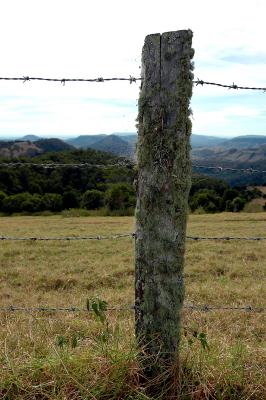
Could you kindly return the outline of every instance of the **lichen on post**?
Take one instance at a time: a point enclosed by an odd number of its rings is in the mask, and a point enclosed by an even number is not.
[[[136,335],[147,356],[157,358],[156,370],[160,365],[169,365],[177,360],[180,331],[180,317],[184,296],[184,286],[183,275],[188,197],[191,181],[190,142],[191,126],[189,105],[192,92],[193,77],[191,60],[194,53],[192,47],[192,33],[188,30],[149,35],[145,39],[142,55],[142,82],[139,102],[137,160],[137,194],[136,217],[136,275],[135,298]]]

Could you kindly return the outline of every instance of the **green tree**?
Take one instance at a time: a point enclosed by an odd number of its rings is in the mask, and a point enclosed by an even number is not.
[[[0,211],[2,211],[3,202],[4,200],[7,196],[3,191],[0,191]]]
[[[246,200],[244,198],[240,197],[237,197],[233,199],[231,203],[231,207],[233,212],[238,212],[242,210],[243,210],[244,207],[246,203]]]
[[[4,212],[11,213],[26,211],[28,211],[24,208],[24,204],[28,204],[26,203],[31,199],[31,195],[29,193],[25,192],[8,196],[3,199],[2,208]]]
[[[106,204],[110,211],[114,210],[125,209],[132,207],[135,207],[136,202],[136,198],[134,190],[132,186],[126,183],[117,183],[119,184],[114,184],[106,193]]]
[[[76,191],[72,190],[68,190],[68,191],[63,193],[62,199],[63,203],[63,209],[79,208],[79,195]]]
[[[189,201],[189,205],[192,212],[199,208],[204,208],[202,209],[206,212],[215,212],[220,211],[221,207],[221,197],[220,197],[212,190],[206,189],[202,189],[194,195]]]
[[[54,212],[61,211],[63,208],[63,204],[62,197],[60,194],[52,193],[46,193],[42,198],[42,208],[45,210],[49,210]]]
[[[88,190],[84,193],[82,197],[81,204],[82,208],[85,208],[89,210],[97,209],[103,206],[104,204],[104,193],[98,190],[92,189],[93,190]]]
[[[42,209],[42,199],[40,195],[38,194],[32,194],[34,195],[29,194],[28,195],[24,200],[21,205],[21,211],[26,211],[31,213],[41,211]]]
[[[231,200],[230,201],[234,199],[235,197],[239,196],[239,191],[236,189],[229,188],[224,191],[223,197],[222,197],[224,202],[226,202],[227,200]]]

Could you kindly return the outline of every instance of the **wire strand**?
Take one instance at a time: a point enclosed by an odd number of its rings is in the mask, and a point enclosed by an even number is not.
[[[0,236],[0,241],[63,241],[98,240],[114,240],[129,237],[133,238],[137,237],[136,233],[118,233],[120,234],[115,234],[107,236],[103,236],[99,235],[95,236],[80,236],[74,237],[76,236],[54,237],[36,237],[38,236],[22,237]],[[186,236],[186,239],[195,241],[206,240],[212,240],[219,241],[217,240],[226,241],[234,240],[245,241],[261,241],[266,240],[266,236],[217,236],[192,236],[188,235],[190,236]]]
[[[37,312],[69,312],[73,313],[78,312],[83,312],[90,313],[95,312],[91,309],[77,307],[73,306],[65,307],[45,307],[41,306],[31,307],[27,307],[15,306],[11,305],[6,307],[0,307],[0,312],[30,312],[28,313]],[[252,313],[260,313],[265,312],[265,306],[259,307],[254,307],[249,305],[240,307],[238,306],[228,306],[226,305],[222,306],[204,305],[184,304],[183,309],[194,311],[204,312],[213,311],[240,311]],[[131,305],[127,305],[123,307],[119,306],[109,307],[103,311],[121,311],[134,310],[139,308],[139,306]]]
[[[100,168],[123,167],[134,168],[138,164],[132,161],[128,160],[112,164],[94,164],[85,162],[83,163],[32,163],[24,162],[26,163],[20,162],[4,162],[0,163],[0,167],[14,168],[19,167],[39,167],[48,169],[57,168],[91,168],[89,167]],[[192,164],[192,168],[201,169],[217,170],[218,172],[229,171],[233,172],[250,173],[250,174],[255,173],[266,173],[266,170],[262,170],[251,168],[238,168],[218,166],[210,166],[204,165]]]
[[[106,78],[102,77],[92,78],[57,78],[35,77],[28,76],[16,77],[0,77],[0,80],[5,81],[21,81],[24,83],[32,81],[57,82],[62,83],[60,84],[64,85],[69,82],[98,83],[108,82],[113,81],[128,81],[130,84],[135,83],[138,81],[142,81],[144,79],[141,77],[135,77],[131,75],[128,77],[118,77]],[[198,79],[191,82],[197,86],[201,86],[208,85],[220,87],[237,90],[254,90],[259,91],[266,92],[266,87],[259,87],[243,85],[238,85],[233,82],[232,84],[224,84],[215,82],[205,81],[201,79]]]

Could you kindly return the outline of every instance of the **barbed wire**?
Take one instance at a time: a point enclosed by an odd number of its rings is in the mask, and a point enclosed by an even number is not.
[[[21,167],[39,167],[47,169],[58,168],[101,168],[122,167],[131,167],[135,165],[130,161],[122,161],[112,164],[94,164],[85,162],[83,163],[28,163],[18,162],[4,163],[0,163],[0,167],[6,167],[10,168]]]
[[[192,164],[192,168],[204,169],[217,170],[218,170],[218,172],[228,171],[235,172],[254,173],[266,173],[266,170],[262,170],[250,168],[234,168],[230,167],[214,166],[206,166],[202,165]]]
[[[5,162],[0,164],[0,168],[3,167],[11,168],[20,167],[40,167],[48,169],[57,168],[93,168],[91,167],[100,168],[123,167],[130,167],[132,168],[138,165],[134,162],[129,160],[127,161],[122,161],[117,163],[111,164],[94,164],[85,162],[83,163],[35,163],[11,162],[9,163]],[[218,172],[229,171],[234,172],[251,173],[266,173],[266,170],[262,170],[251,168],[239,168],[216,166],[209,166],[194,164],[192,164],[192,168],[202,169],[217,170]]]
[[[4,307],[0,307],[0,312],[13,312],[17,311],[34,312],[85,312],[89,313],[93,312],[93,309],[74,307],[75,306],[63,307],[44,307],[40,306],[32,307],[24,307],[16,306],[10,305],[12,306]],[[109,307],[104,310],[105,311],[122,311],[127,310],[134,309],[134,306],[126,306],[122,307]]]
[[[201,240],[219,240],[228,241],[232,240],[257,241],[261,241],[266,240],[266,237],[245,237],[237,236],[239,237],[225,236],[207,236],[209,237],[201,236],[186,236],[186,238],[192,240],[196,241]]]
[[[192,82],[197,86],[209,85],[221,87],[230,89],[239,90],[237,89],[244,90],[256,90],[266,92],[266,87],[254,87],[244,86],[240,86],[234,83],[232,84],[225,84],[213,82],[210,82],[199,79],[198,79],[195,81]]]
[[[116,239],[128,237],[134,238],[137,237],[136,233],[118,233],[120,234],[115,234],[107,236],[103,236],[99,235],[95,236],[81,236],[51,237],[39,237],[35,236],[27,237],[20,237],[0,236],[0,241],[69,241],[92,240],[101,240]],[[257,241],[261,241],[266,240],[266,236],[217,236],[190,236],[190,235],[185,238],[193,241],[208,240],[217,240],[228,241],[232,240]]]
[[[76,236],[68,237],[16,237],[0,236],[0,241],[28,241],[69,241],[90,240],[100,240],[115,239],[127,237],[133,237],[136,235],[133,233],[123,233],[119,234],[115,234],[107,236],[103,236],[99,235],[95,236],[88,236],[74,237]]]
[[[245,306],[241,307],[233,306],[218,306],[200,305],[184,305],[183,309],[189,309],[189,310],[205,312],[212,311],[238,311],[251,312],[260,313],[265,312],[265,307],[259,307]]]
[[[105,78],[101,77],[93,78],[56,78],[34,77],[29,76],[15,77],[0,77],[0,80],[7,81],[21,81],[24,83],[32,81],[59,82],[64,85],[68,82],[75,82],[100,83],[112,81],[129,81],[130,84],[135,83],[138,81],[142,81],[144,79],[141,77],[135,77],[131,75],[128,77],[121,77]],[[214,82],[205,81],[201,79],[198,79],[191,82],[197,86],[209,85],[221,87],[229,89],[240,90],[256,90],[266,92],[266,87],[254,87],[238,85],[233,82],[232,84],[225,84]]]
[[[0,307],[0,312],[30,312],[28,313],[37,312],[73,312],[71,313],[80,312],[91,313],[94,309],[81,308],[72,306],[66,307],[44,307],[40,306],[34,307],[23,307],[10,305],[6,307]],[[204,312],[215,311],[241,311],[251,313],[261,313],[265,312],[265,307],[254,307],[249,305],[240,307],[238,306],[222,306],[202,305],[184,304],[183,309],[194,311]],[[140,307],[138,306],[132,305],[128,305],[123,307],[108,307],[103,311],[121,311],[134,310]]]
[[[95,78],[54,78],[32,77],[28,76],[18,77],[0,77],[0,80],[9,81],[23,81],[23,83],[31,81],[40,81],[55,82],[59,82],[64,85],[68,82],[86,82],[91,83],[93,82],[100,83],[112,81],[129,81],[130,84],[135,83],[140,80],[143,80],[140,77],[136,78],[135,77],[130,75],[128,78],[123,77],[105,78],[101,77]]]

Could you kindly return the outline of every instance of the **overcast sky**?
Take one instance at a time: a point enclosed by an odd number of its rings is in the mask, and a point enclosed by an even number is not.
[[[83,78],[140,76],[141,52],[145,36],[149,34],[190,28],[194,32],[193,45],[195,52],[195,78],[231,84],[266,87],[266,47],[265,43],[266,31],[265,17],[266,13],[266,0],[187,0],[181,1],[129,0],[9,0],[1,2],[0,25],[1,50],[0,76],[14,77],[31,76],[67,78]],[[126,82],[112,83],[67,83],[64,87],[61,83],[0,81],[0,137],[30,134],[50,136],[76,136],[82,134],[125,132],[135,132],[139,85]],[[246,134],[266,134],[266,92],[236,91],[213,87],[196,86],[193,92],[192,104],[193,112],[193,133],[210,135],[231,136]]]

